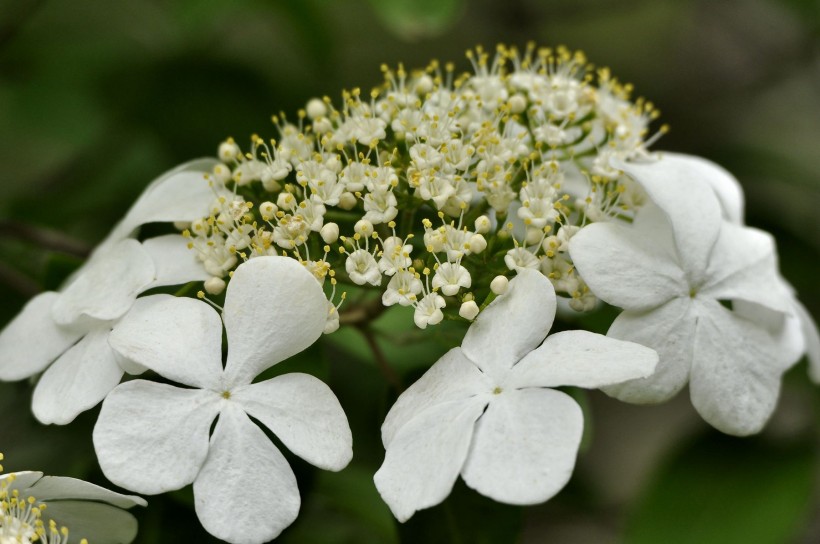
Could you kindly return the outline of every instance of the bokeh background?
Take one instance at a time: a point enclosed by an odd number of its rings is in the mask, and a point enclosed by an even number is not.
[[[820,314],[820,5],[816,0],[314,0],[294,1],[0,0],[0,326],[10,320],[32,294],[56,286],[120,217],[148,181],[177,163],[215,153],[218,142],[230,135],[242,142],[252,133],[276,136],[268,117],[282,110],[292,116],[311,96],[339,97],[341,89],[379,85],[381,62],[422,68],[432,58],[454,61],[466,71],[465,49],[478,45],[541,43],[584,50],[592,62],[607,67],[658,106],[672,130],[654,148],[702,155],[733,171],[747,191],[747,223],[773,232],[778,240],[782,271],[816,319]],[[279,540],[294,543],[412,542],[697,543],[820,543],[820,392],[807,381],[805,360],[787,374],[779,410],[761,436],[743,440],[724,437],[709,429],[694,413],[685,394],[657,408],[626,406],[595,392],[582,398],[590,427],[573,481],[560,495],[543,506],[524,508],[497,505],[458,484],[449,501],[398,527],[376,494],[370,478],[382,459],[377,430],[392,396],[360,338],[349,332],[307,357],[322,361],[315,371],[330,382],[349,414],[356,442],[356,461],[340,474],[321,473],[294,459],[304,500],[302,516]],[[91,411],[66,428],[39,427],[28,411],[31,387],[25,384],[0,384],[0,447],[8,470],[37,469],[106,483],[95,463],[89,434],[97,414]],[[190,490],[151,499],[149,509],[140,512],[140,542],[208,541],[192,514]],[[377,327],[385,354],[408,381],[419,372],[418,361],[432,363],[448,341],[438,337],[429,349],[401,345],[397,322],[388,315]],[[589,325],[606,330],[601,319]]]

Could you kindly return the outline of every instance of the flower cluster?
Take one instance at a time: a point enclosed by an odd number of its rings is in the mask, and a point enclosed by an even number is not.
[[[455,302],[469,305],[497,274],[526,267],[541,270],[578,311],[593,308],[596,300],[575,271],[567,250],[569,238],[585,223],[629,216],[645,201],[642,192],[610,162],[645,155],[654,137],[646,139],[649,123],[659,114],[649,102],[629,100],[630,86],[617,82],[606,69],[595,70],[580,52],[536,48],[530,44],[524,52],[500,46],[493,58],[481,48],[468,53],[475,73],[456,75],[452,65],[433,62],[423,71],[383,68],[385,83],[367,95],[356,89],[344,93],[342,106],[337,109],[329,98],[310,100],[294,125],[283,114],[273,118],[279,132],[278,140],[253,135],[249,151],[243,152],[233,138],[222,143],[211,177],[214,186],[233,192],[216,200],[210,214],[192,222],[185,235],[212,278],[204,286],[210,294],[220,294],[229,271],[244,260],[263,255],[289,255],[301,261],[318,279],[376,288],[382,286],[382,304],[414,306],[414,322],[421,328],[441,322],[443,309]]]
[[[775,243],[769,234],[743,225],[743,196],[736,179],[718,166],[697,157],[647,151],[665,127],[648,136],[657,111],[649,102],[629,99],[631,88],[590,65],[581,53],[528,46],[524,51],[500,46],[493,58],[481,48],[468,53],[474,72],[457,76],[452,66],[434,62],[421,71],[383,68],[385,83],[366,95],[354,88],[338,107],[328,98],[309,101],[295,123],[276,115],[277,140],[253,136],[246,152],[231,138],[219,145],[218,158],[188,162],[155,180],[88,260],[59,290],[36,295],[0,334],[0,381],[36,378],[31,411],[44,424],[63,424],[103,402],[92,437],[100,468],[112,482],[139,493],[157,494],[192,485],[197,517],[208,532],[229,542],[255,544],[275,538],[297,518],[302,501],[293,470],[269,434],[292,453],[319,468],[338,472],[352,460],[352,433],[341,404],[327,385],[312,375],[270,370],[348,322],[366,327],[387,306],[413,307],[413,323],[422,330],[450,318],[461,322],[464,338],[398,398],[381,427],[385,458],[373,483],[400,522],[446,498],[459,475],[476,491],[502,502],[527,505],[545,501],[561,490],[572,475],[584,422],[578,403],[556,387],[601,388],[616,399],[637,403],[665,402],[688,384],[693,405],[707,423],[728,434],[747,435],[760,431],[775,408],[783,373],[807,353],[811,377],[820,383],[820,334],[778,269]],[[73,500],[90,501],[120,526],[112,541],[129,542],[137,529],[131,515],[118,510],[145,502],[72,480],[19,472],[0,478],[0,540],[66,542],[57,512],[72,514]],[[575,311],[593,311],[599,300],[623,309],[604,336],[585,331],[563,331],[547,337],[562,298]],[[339,312],[347,293],[355,290],[357,300]],[[45,515],[40,500],[56,505]],[[94,542],[109,541],[88,529]]]

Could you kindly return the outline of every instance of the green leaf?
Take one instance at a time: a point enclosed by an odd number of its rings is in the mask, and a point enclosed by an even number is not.
[[[624,543],[629,544],[750,544],[774,544],[792,541],[798,528],[808,513],[814,471],[815,447],[801,443],[784,446],[771,444],[759,439],[738,439],[713,433],[699,440],[678,454],[658,475],[642,499],[628,527]]]

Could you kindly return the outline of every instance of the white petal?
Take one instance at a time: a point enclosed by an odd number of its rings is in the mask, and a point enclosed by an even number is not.
[[[52,318],[51,311],[53,303],[60,295],[55,292],[44,292],[32,298],[21,311],[0,333],[0,381],[14,381],[23,379],[42,371],[57,357],[65,351],[85,333],[72,328],[68,328],[57,325]]]
[[[16,476],[14,480],[7,488],[10,491],[16,489],[20,490],[22,494],[26,492],[23,491],[30,487],[37,481],[43,477],[43,473],[38,471],[20,471],[20,472],[1,474],[0,477],[0,482],[7,479],[12,475]]]
[[[105,327],[90,332],[83,339],[70,349],[45,371],[35,389],[32,400],[32,410],[36,418],[43,424],[66,424],[72,421],[81,413],[97,405],[121,380],[123,372],[117,361],[117,357],[108,345],[108,337],[110,330]]]
[[[115,326],[109,338],[110,346],[124,358],[150,369],[171,380],[187,385],[203,388],[219,388],[222,371],[222,325],[218,313],[204,302],[189,298],[181,298],[164,295],[155,295],[139,299],[140,304],[135,306]]]
[[[505,294],[498,297],[480,314],[469,328],[462,343],[463,353],[483,371],[495,375],[500,375],[541,343],[551,328],[556,309],[556,296],[551,283],[544,275],[537,271],[522,268],[510,283]]]
[[[777,267],[774,241],[770,234],[755,229],[724,223],[709,263],[707,271],[706,282],[700,292],[717,300],[727,300],[740,299],[762,305],[776,311],[787,312],[790,308],[791,295],[782,283]]]
[[[682,266],[690,280],[696,283],[700,282],[721,227],[722,217],[720,206],[708,178],[725,178],[725,171],[697,157],[671,154],[650,162],[639,162],[619,163],[615,165],[633,178],[645,189],[652,201],[666,213],[670,220]]]
[[[658,361],[658,354],[653,350],[632,342],[623,341],[582,330],[574,330],[562,332],[549,336],[541,346],[529,354],[511,370],[509,385],[515,387],[545,387],[574,386],[588,388],[597,388],[616,384],[633,379],[644,378],[652,374]]]
[[[61,324],[70,324],[76,322],[85,316],[98,320],[112,320],[120,317],[130,308],[139,293],[153,281],[155,269],[152,260],[139,242],[130,239],[121,241],[113,245],[106,251],[93,257],[54,303],[52,313],[55,321]]]
[[[671,398],[681,390],[687,382],[691,365],[696,317],[690,310],[691,303],[688,297],[684,299],[674,299],[655,310],[641,313],[627,311],[619,315],[610,327],[607,335],[617,339],[630,341],[654,349],[659,357],[655,372],[647,378],[632,380],[616,385],[602,388],[607,394],[625,402],[642,404],[663,402]]]
[[[476,420],[480,417],[488,400],[488,395],[478,395],[465,399],[437,404],[420,413],[400,428],[387,448],[384,462],[373,478],[380,494],[398,520],[403,523],[419,510],[438,504],[448,496],[464,463],[473,434]]]
[[[809,377],[816,383],[820,383],[820,333],[816,324],[812,317],[807,310],[799,301],[794,300],[794,310],[800,321],[805,343],[806,353],[809,363]]]
[[[336,397],[327,385],[315,377],[305,374],[291,373],[248,386],[231,395],[245,410],[248,414],[262,422],[280,439],[287,448],[310,463],[323,469],[337,471],[347,466],[352,457],[352,436],[346,416]]]
[[[506,391],[494,397],[476,426],[475,435],[462,474],[467,485],[484,495],[501,502],[523,505],[540,503],[552,497],[566,485],[572,474],[583,428],[583,415],[577,403],[564,393],[549,388]]]
[[[788,366],[798,362],[807,350],[807,338],[803,323],[798,313],[797,302],[793,295],[787,295],[791,304],[790,312],[786,314],[780,313],[755,303],[745,301],[740,299],[732,301],[732,310],[738,316],[753,322],[770,333],[777,344],[777,349],[782,358],[790,362]]]
[[[168,385],[142,380],[134,380],[118,386],[106,398],[93,432],[93,440],[100,467],[107,478],[119,486],[144,494],[156,494],[180,488],[193,482],[207,456],[209,429],[219,409],[220,397],[211,391],[183,389]]]
[[[240,385],[249,383],[261,372],[312,345],[322,335],[327,315],[327,301],[319,284],[313,276],[295,260],[287,257],[258,257],[245,262],[237,268],[228,286],[223,314],[229,347],[225,373],[229,384]]]
[[[108,503],[119,508],[127,509],[137,505],[146,506],[147,502],[140,497],[131,495],[124,495],[82,480],[69,477],[45,476],[38,481],[31,489],[31,493],[39,500],[46,502],[58,500],[80,500],[102,502]]]
[[[300,506],[300,497],[295,477],[287,461],[259,427],[255,425],[239,407],[230,403],[220,415],[211,443],[209,454],[193,486],[197,516],[205,529],[214,536],[234,544],[260,544],[276,537],[297,518]]]
[[[47,502],[47,507],[43,512],[43,520],[46,528],[52,518],[59,527],[64,526],[70,529],[71,542],[78,542],[83,537],[94,544],[120,544],[132,542],[137,534],[138,525],[135,517],[130,513],[111,505],[97,502],[66,500]],[[38,495],[34,496],[39,499]]]
[[[171,285],[178,285],[193,281],[204,281],[211,277],[205,270],[203,264],[196,258],[196,254],[193,250],[188,248],[188,240],[181,235],[171,234],[148,239],[143,242],[143,247],[151,257],[155,266],[155,279],[148,288]]]
[[[678,262],[668,223],[655,206],[643,209],[637,222],[630,227],[609,223],[597,223],[586,226],[573,236],[569,243],[570,254],[579,273],[595,295],[610,304],[634,311],[647,310],[657,307],[676,296],[689,292],[684,273]]]
[[[690,381],[690,392],[693,405],[706,421],[724,433],[742,436],[756,433],[760,431],[774,410],[779,392],[781,376],[786,367],[774,341],[767,332],[750,321],[738,317],[717,302],[699,303],[694,353]]]
[[[685,160],[692,164],[700,163],[703,171],[709,173],[700,178],[708,183],[718,199],[724,219],[739,225],[744,222],[744,197],[741,185],[733,175],[719,165],[700,157],[683,155],[664,151],[662,155],[666,158],[672,157]]]
[[[482,392],[488,392],[495,386],[462,352],[461,348],[453,348],[444,355],[418,380],[400,395],[388,413],[381,429],[383,445],[388,447],[397,433],[408,421],[427,408],[445,402],[462,400]]]
[[[192,221],[209,215],[209,209],[217,194],[205,178],[205,173],[212,171],[213,167],[220,163],[213,159],[198,159],[178,166],[152,181],[127,213],[125,217],[113,230],[102,245],[108,245],[131,235],[136,228],[146,223],[159,222]]]

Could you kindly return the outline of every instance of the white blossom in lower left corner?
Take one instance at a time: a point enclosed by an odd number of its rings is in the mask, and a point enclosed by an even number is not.
[[[543,502],[561,490],[571,477],[582,434],[583,418],[580,407],[570,396],[553,388],[561,386],[596,388],[652,374],[658,358],[652,349],[585,331],[564,331],[546,338],[556,311],[556,295],[550,282],[538,271],[521,268],[505,293],[490,304],[471,325],[460,347],[448,351],[425,375],[402,394],[388,414],[381,430],[387,456],[374,478],[377,489],[398,520],[404,522],[418,510],[438,504],[447,497],[460,473],[466,484],[486,496],[505,503],[527,505]]]
[[[310,346],[320,337],[326,324],[327,301],[318,282],[300,263],[287,257],[258,257],[238,266],[228,286],[222,316],[229,346],[225,368],[222,364],[222,325],[219,314],[204,302],[186,298],[166,298],[127,315],[110,336],[111,347],[122,356],[186,387],[135,379],[117,387],[106,397],[92,437],[102,471],[114,484],[145,494],[155,494],[178,489],[193,483],[196,514],[207,532],[234,544],[252,544],[270,541],[296,519],[301,503],[295,476],[286,459],[251,416],[271,431],[291,451],[317,467],[338,472],[352,459],[352,435],[345,415],[333,392],[316,377],[295,372],[252,384],[258,374]]]
[[[145,506],[146,502],[140,497],[120,494],[78,479],[67,477],[43,476],[42,472],[24,471],[0,475],[0,542],[28,544],[34,542],[41,544],[60,544],[86,542],[97,544],[127,544],[133,541],[137,533],[137,522],[134,516],[126,510],[136,505]]]

